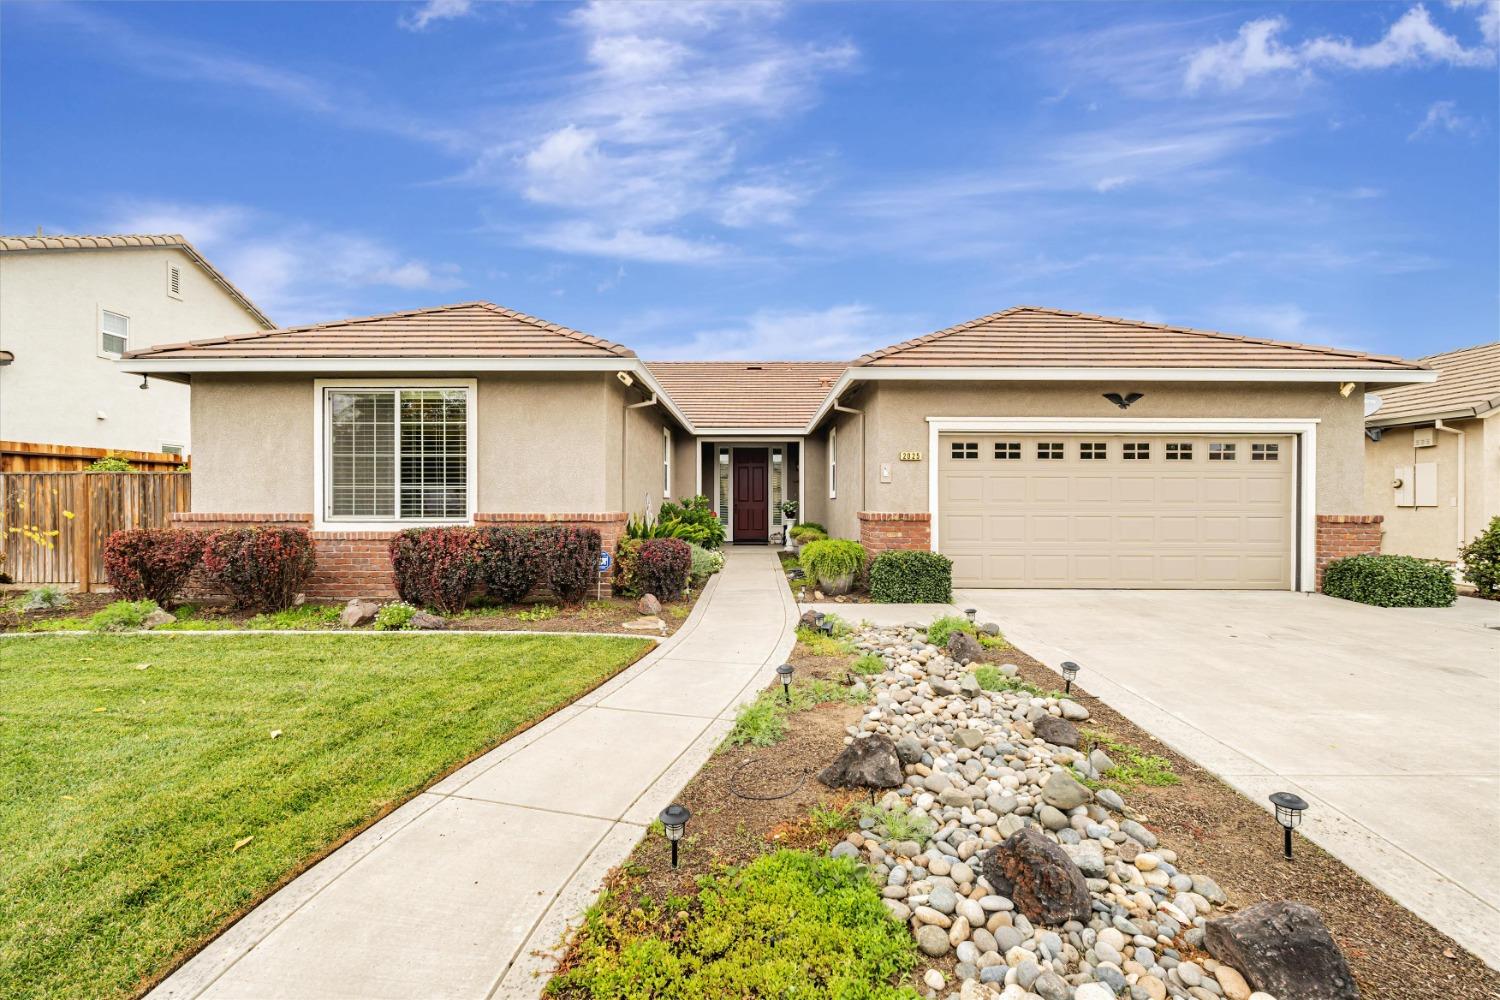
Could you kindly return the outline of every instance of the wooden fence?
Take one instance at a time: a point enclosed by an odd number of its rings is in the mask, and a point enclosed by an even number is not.
[[[139,527],[168,527],[171,513],[190,510],[191,475],[184,472],[93,473],[83,472],[9,472],[0,474],[0,551],[4,557],[0,570],[18,584],[71,584],[85,592],[104,585],[103,546],[110,532]]]
[[[17,472],[63,472],[82,471],[95,461],[108,456],[123,458],[140,471],[173,471],[184,465],[186,461],[183,456],[160,452],[149,452],[0,440],[0,473]]]

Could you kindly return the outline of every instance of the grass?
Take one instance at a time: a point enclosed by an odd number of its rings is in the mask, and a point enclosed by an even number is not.
[[[537,604],[528,609],[516,612],[515,617],[519,620],[527,622],[537,622],[549,620],[557,616],[559,609],[555,606],[544,604]]]
[[[810,810],[807,817],[808,828],[821,835],[843,834],[852,830],[857,826],[857,819],[850,807],[825,806],[821,803],[815,803]]]
[[[1122,792],[1139,786],[1164,787],[1180,784],[1180,779],[1167,759],[1158,755],[1148,754],[1119,741],[1105,732],[1095,729],[1083,734],[1085,754],[1097,747],[1105,752],[1115,765],[1103,773],[1102,780],[1084,780],[1085,784],[1092,788],[1109,787]]]
[[[650,647],[632,638],[432,636],[422,640],[420,656],[410,640],[374,634],[292,637],[48,636],[0,640],[0,844],[5,844],[0,885],[0,997],[72,1000],[129,997],[186,950],[203,941],[307,864],[444,773],[613,675]]]
[[[916,816],[902,809],[891,810],[881,806],[868,804],[861,807],[861,816],[875,820],[876,828],[884,831],[888,839],[899,841],[915,841],[920,845],[925,844],[935,831],[935,826],[932,820],[923,816]]]
[[[882,673],[886,670],[886,664],[882,657],[872,654],[865,654],[854,661],[850,668],[856,673],[867,676]]]
[[[951,615],[936,618],[926,628],[926,639],[928,643],[941,647],[946,645],[950,636],[955,632],[966,632],[972,635],[976,633],[976,627],[964,617]]]
[[[1036,697],[1060,699],[1066,696],[1063,692],[1045,689],[1016,677],[1007,677],[996,667],[990,664],[985,664],[977,667],[974,671],[975,677],[982,689],[995,692],[1021,692]]]
[[[755,700],[744,705],[737,712],[734,726],[725,739],[725,746],[771,746],[783,739],[786,732],[786,718],[790,713],[807,710],[818,705],[841,701],[853,704],[864,704],[868,697],[838,683],[820,678],[794,680],[791,689],[791,705],[787,704],[780,684],[762,691]]]
[[[814,629],[803,626],[797,629],[798,642],[805,647],[809,655],[823,657],[845,656],[854,652],[854,646],[843,638],[828,636]]]
[[[780,851],[752,860],[744,868],[702,878],[697,899],[669,898],[660,904],[643,898],[637,906],[608,898],[590,909],[578,937],[573,966],[547,984],[549,995],[607,1000],[641,997],[670,997],[679,1000],[715,1000],[726,997],[779,997],[806,1000],[918,1000],[914,991],[897,983],[917,966],[915,942],[903,926],[889,916],[873,883],[855,862],[796,851]]]

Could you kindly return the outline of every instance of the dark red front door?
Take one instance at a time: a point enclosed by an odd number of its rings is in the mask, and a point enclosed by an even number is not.
[[[733,453],[733,542],[766,543],[768,538],[768,449],[746,449],[736,448]]]

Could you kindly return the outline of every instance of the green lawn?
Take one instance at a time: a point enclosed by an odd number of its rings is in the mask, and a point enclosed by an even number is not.
[[[637,659],[649,644],[632,638],[336,635],[264,637],[40,637],[0,641],[0,997],[99,998],[127,996],[344,837],[406,799],[445,772],[569,701]]]

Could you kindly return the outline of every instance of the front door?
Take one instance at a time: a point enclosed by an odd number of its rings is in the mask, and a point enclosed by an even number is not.
[[[768,539],[768,450],[764,448],[754,449],[735,448],[733,452],[733,515],[733,541],[737,543],[766,543]]]

